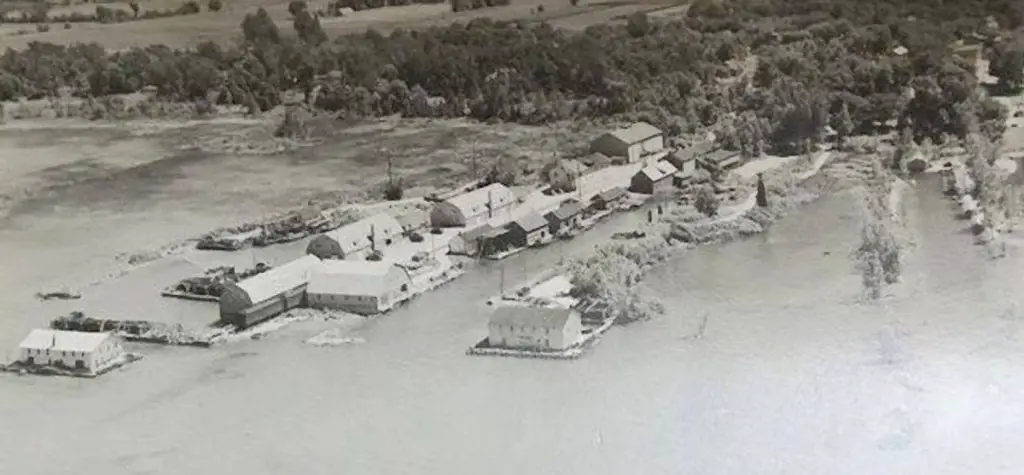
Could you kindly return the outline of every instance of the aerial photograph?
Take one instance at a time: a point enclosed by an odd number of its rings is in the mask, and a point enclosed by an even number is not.
[[[1021,475],[1024,443],[1024,0],[0,0],[0,475],[366,474],[481,475]]]

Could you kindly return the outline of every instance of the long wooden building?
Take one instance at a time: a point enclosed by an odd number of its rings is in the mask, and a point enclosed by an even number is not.
[[[320,259],[312,255],[306,255],[297,259],[263,273],[236,283],[227,283],[219,300],[220,308],[220,319],[239,328],[246,328],[302,305],[311,273],[321,265]]]

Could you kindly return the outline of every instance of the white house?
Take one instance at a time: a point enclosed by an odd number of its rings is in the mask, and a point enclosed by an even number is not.
[[[510,209],[517,201],[513,191],[498,182],[470,192],[455,196],[434,206],[430,217],[431,225],[435,227],[462,227],[473,228],[488,222],[491,218],[508,214]]]
[[[326,233],[317,236],[311,240],[307,247],[307,254],[311,254],[321,259],[341,259],[348,258],[368,250],[372,247],[380,249],[390,245],[401,237],[403,233],[403,227],[401,223],[389,214],[382,213],[368,217]]]
[[[488,336],[488,344],[493,347],[550,351],[563,350],[579,342],[582,336],[582,326],[580,314],[573,309],[508,305],[497,308],[490,318]]]
[[[310,307],[319,308],[332,308],[365,315],[374,314],[389,310],[410,292],[411,280],[406,270],[392,263],[377,261],[325,261],[312,273],[307,290],[307,302]]]
[[[19,350],[19,362],[31,365],[47,365],[79,370],[92,374],[96,374],[119,362],[125,357],[125,353],[117,337],[109,333],[97,333],[43,329],[35,329],[21,342]]]
[[[644,157],[651,154],[658,153],[664,150],[664,135],[662,131],[652,125],[645,122],[638,122],[626,127],[604,133],[591,143],[590,149],[591,153],[601,153],[610,157],[624,157],[630,163],[638,162]]]
[[[268,271],[235,283],[227,283],[219,300],[221,321],[233,324],[239,328],[245,328],[301,305],[312,270],[320,265],[320,259],[312,255],[307,255],[273,268]]]

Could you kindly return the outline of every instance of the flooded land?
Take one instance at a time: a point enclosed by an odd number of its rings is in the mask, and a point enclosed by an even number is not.
[[[587,357],[573,362],[466,357],[464,350],[486,332],[486,301],[501,285],[537,274],[563,258],[588,251],[612,234],[614,221],[574,240],[469,269],[472,274],[384,316],[361,323],[310,320],[293,324],[258,341],[246,341],[205,349],[144,346],[145,360],[96,380],[0,376],[0,472],[61,474],[100,473],[179,474],[308,473],[674,474],[777,473],[1015,473],[1024,422],[1024,353],[1019,335],[1024,327],[1024,255],[1014,246],[1005,260],[988,260],[933,177],[924,177],[906,192],[903,203],[912,240],[902,281],[879,303],[864,303],[849,255],[860,235],[855,200],[845,192],[802,206],[761,235],[732,243],[699,247],[653,270],[643,285],[663,299],[665,316],[609,331]],[[119,279],[106,277],[129,268],[119,257],[259,217],[336,190],[356,173],[333,160],[220,154],[176,149],[166,135],[129,136],[112,129],[86,129],[55,134],[45,130],[0,132],[4,152],[5,194],[23,193],[0,224],[0,284],[6,289],[0,312],[0,347],[13,351],[22,334],[75,307],[119,317],[203,324],[217,317],[215,305],[159,298],[160,287],[223,260],[195,250],[152,262]],[[233,254],[241,266],[252,260],[279,262],[298,256],[305,245],[301,242]],[[44,287],[81,284],[82,302],[37,302],[32,295]],[[359,344],[321,347],[303,341],[342,324]],[[707,317],[702,339],[692,338]],[[619,223],[640,217],[619,214]]]

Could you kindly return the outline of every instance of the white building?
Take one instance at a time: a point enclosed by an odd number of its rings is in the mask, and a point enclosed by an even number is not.
[[[380,250],[398,240],[403,235],[403,227],[395,218],[390,215],[383,213],[368,217],[326,233],[317,236],[311,240],[307,247],[307,254],[311,254],[321,259],[345,259],[367,251],[372,247]]]
[[[331,308],[366,315],[379,313],[390,309],[409,293],[412,281],[406,270],[394,264],[380,261],[325,261],[312,273],[307,290],[307,302],[310,307],[319,308]]]
[[[112,334],[42,329],[35,329],[20,343],[19,362],[31,365],[47,365],[79,370],[92,374],[96,374],[119,362],[126,356],[118,338]]]
[[[311,273],[322,262],[316,256],[306,255],[265,272],[236,283],[227,283],[219,300],[221,320],[241,328],[248,327],[301,305]]]
[[[579,342],[582,336],[582,326],[580,314],[574,310],[562,308],[553,308],[508,305],[498,307],[489,320],[488,344],[493,347],[550,351],[563,350]]]
[[[495,183],[485,187],[453,197],[436,205],[432,211],[430,217],[431,225],[435,227],[462,227],[473,228],[486,223],[492,218],[508,214],[510,209],[517,201],[513,192],[507,187],[499,183]]]
[[[664,135],[662,131],[652,125],[645,122],[638,122],[626,127],[604,133],[591,143],[590,152],[595,153],[601,153],[610,157],[624,157],[630,163],[638,162],[647,155],[658,153],[664,151]]]

